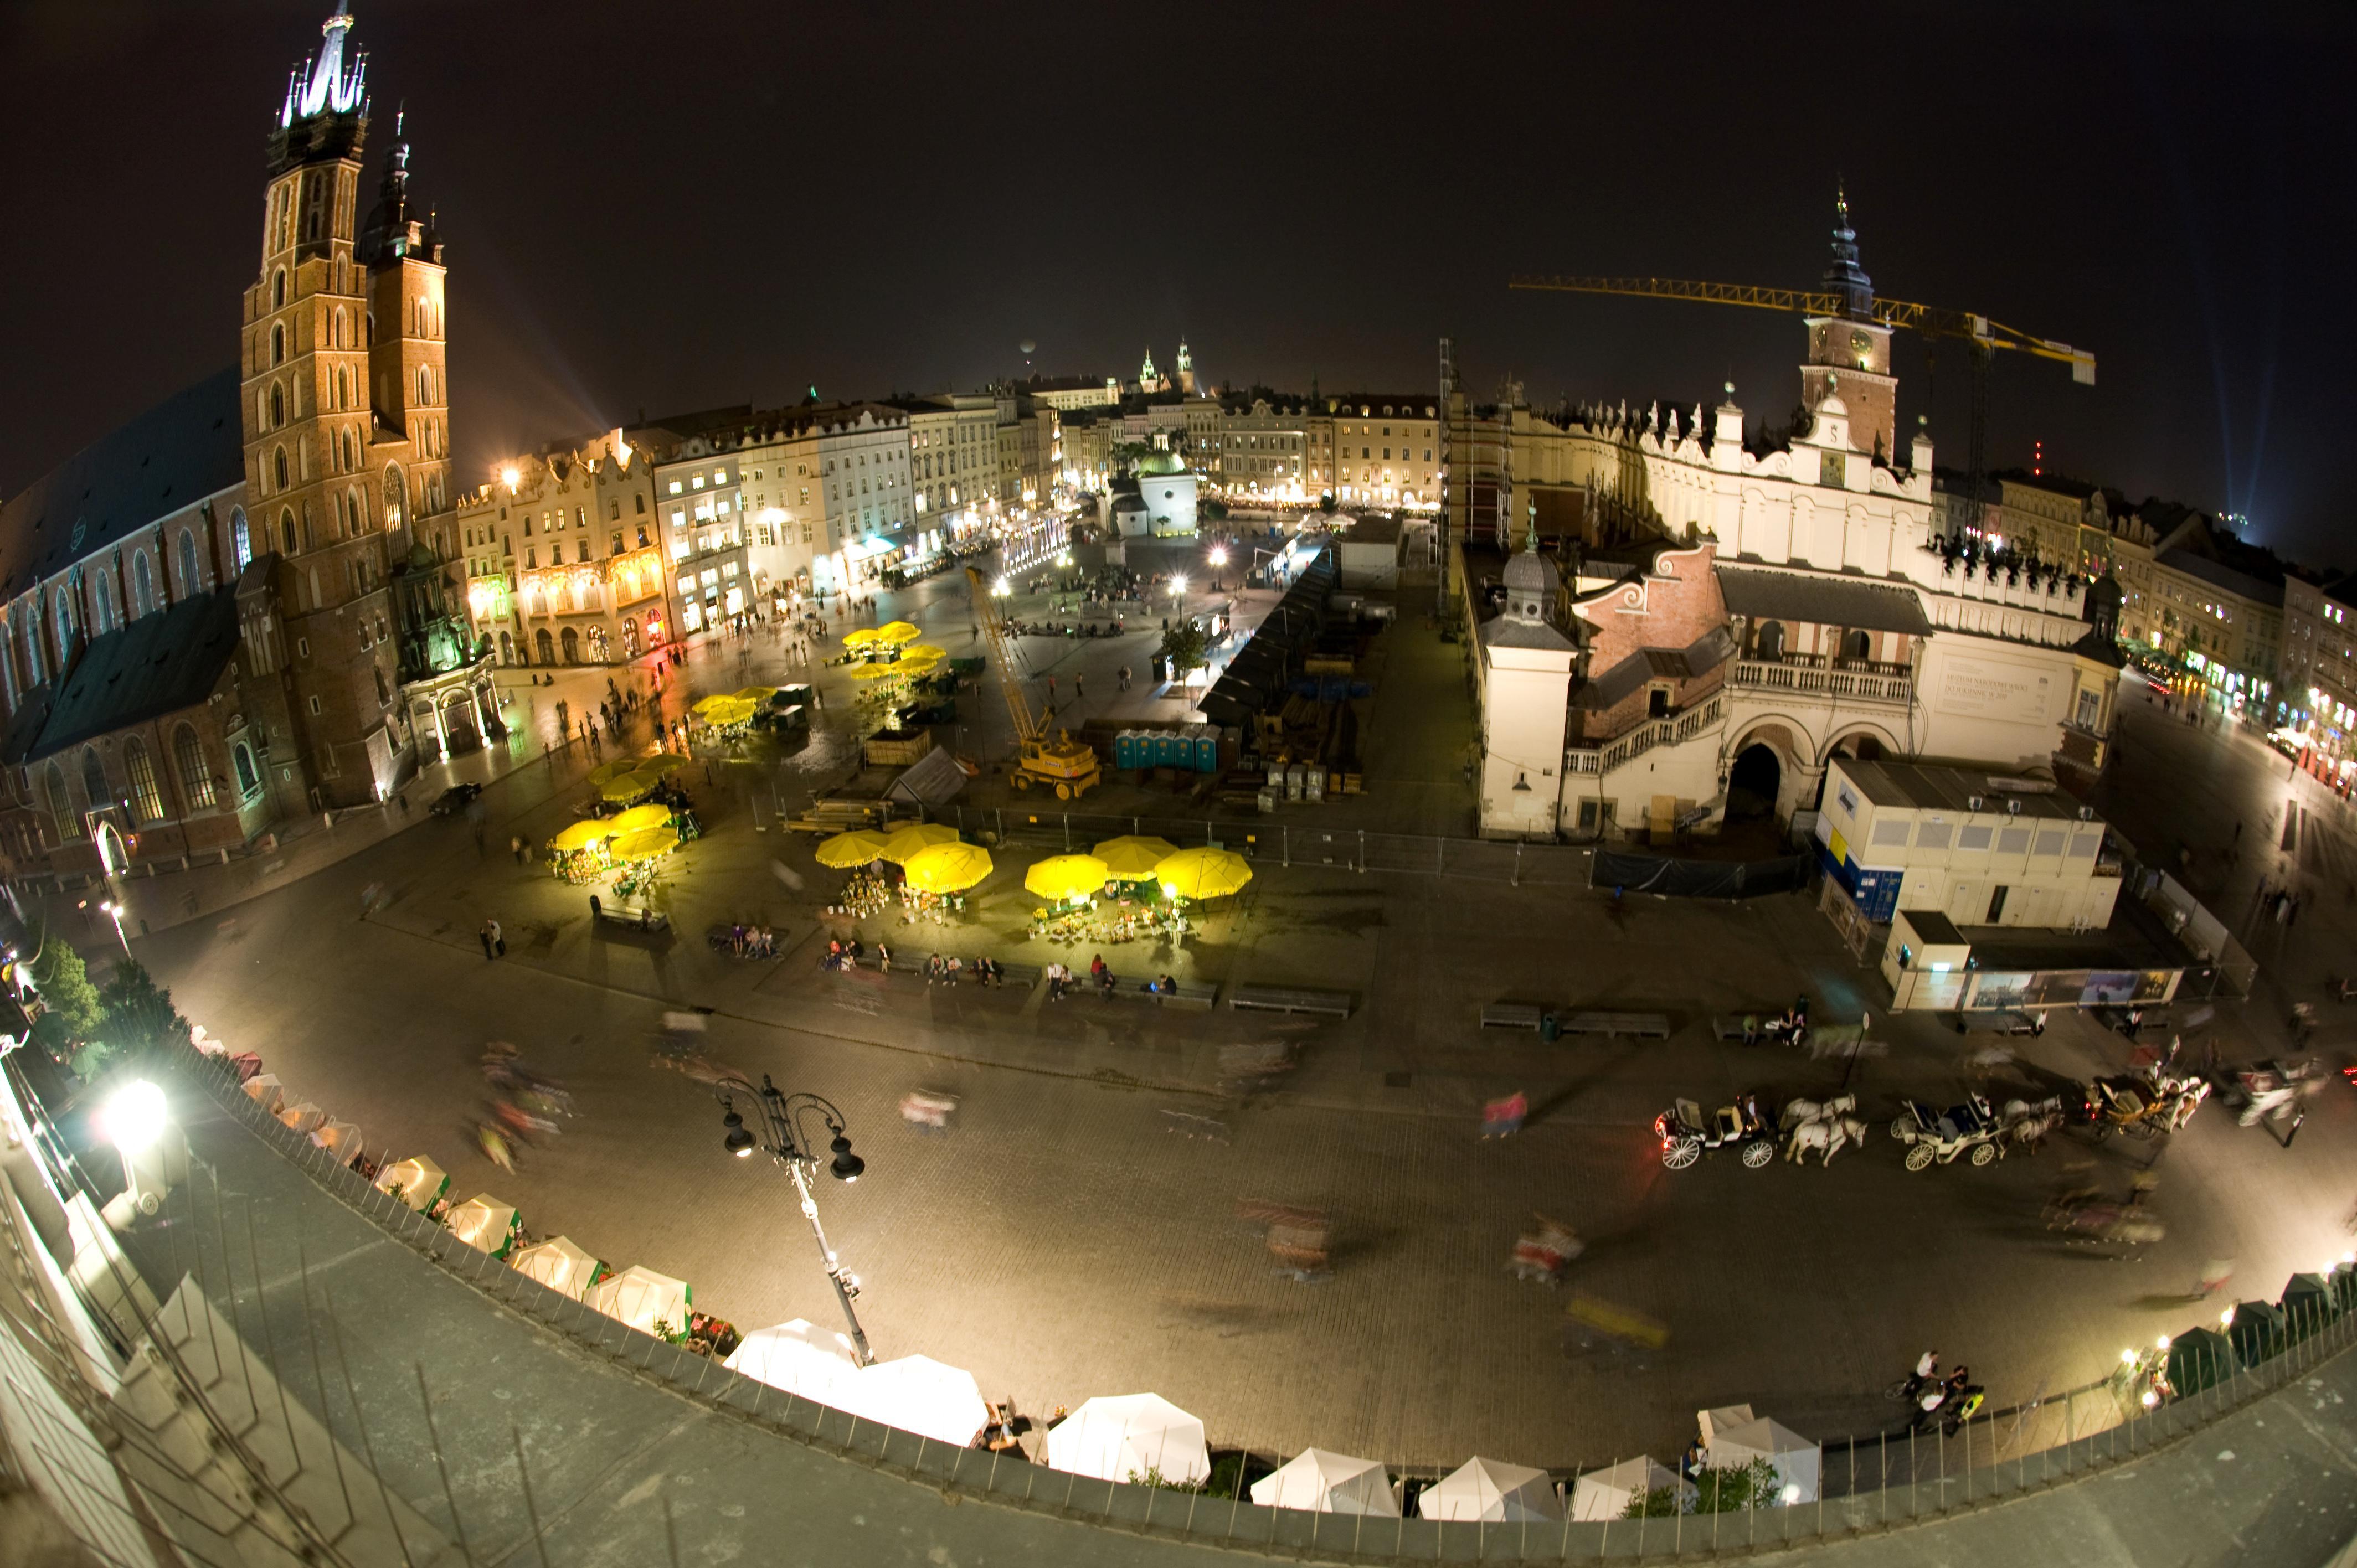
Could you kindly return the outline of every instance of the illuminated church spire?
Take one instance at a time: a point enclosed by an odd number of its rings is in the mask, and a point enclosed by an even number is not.
[[[322,26],[323,44],[316,54],[307,59],[291,76],[280,116],[281,128],[322,113],[346,114],[363,105],[367,54],[350,44],[348,36],[354,24],[347,0],[337,0],[336,10]]]
[[[1832,233],[1831,259],[1822,279],[1826,288],[1841,297],[1843,313],[1854,320],[1872,320],[1875,295],[1871,280],[1860,264],[1857,233],[1852,226],[1844,187],[1838,183],[1836,221]]]

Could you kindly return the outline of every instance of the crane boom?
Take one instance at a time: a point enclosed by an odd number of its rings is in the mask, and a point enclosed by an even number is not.
[[[1052,738],[1045,733],[1045,722],[1053,717],[1052,704],[1040,719],[1032,715],[1014,662],[1007,624],[981,570],[969,565],[965,570],[976,612],[985,631],[1016,732],[1017,755],[1008,780],[1019,791],[1038,786],[1066,800],[1078,798],[1101,779],[1098,755],[1086,741],[1076,741],[1061,727]]]
[[[998,607],[982,573],[970,565],[964,569],[971,586],[972,597],[981,618],[1012,719],[1019,750],[1037,746],[1041,732],[1021,691]]]
[[[1523,274],[1509,281],[1513,290],[1587,293],[1734,305],[1805,316],[1836,317],[1845,313],[1844,298],[1836,293],[1651,277]],[[1875,318],[1890,328],[1913,331],[1924,337],[1963,339],[1984,349],[2013,350],[2070,365],[2076,383],[2095,383],[2095,356],[2064,343],[2038,338],[1980,315],[1877,297],[1871,309]]]

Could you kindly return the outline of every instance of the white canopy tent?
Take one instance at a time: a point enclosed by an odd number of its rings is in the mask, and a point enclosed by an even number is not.
[[[318,1128],[327,1118],[324,1110],[314,1102],[307,1101],[295,1103],[282,1101],[274,1114],[285,1125],[296,1132],[307,1134]]]
[[[361,1132],[355,1124],[343,1121],[331,1119],[310,1133],[311,1141],[317,1145],[329,1152],[348,1165],[362,1150]]]
[[[1343,1514],[1399,1517],[1399,1505],[1383,1466],[1380,1462],[1329,1453],[1310,1447],[1250,1487],[1252,1501],[1262,1506]]]
[[[247,1079],[242,1087],[248,1097],[268,1112],[275,1115],[283,1100],[283,1087],[278,1078],[274,1074],[264,1072]]]
[[[1776,1501],[1786,1506],[1817,1500],[1821,1477],[1822,1454],[1819,1445],[1771,1419],[1763,1417],[1744,1424],[1719,1427],[1706,1453],[1706,1462],[1714,1468],[1736,1468],[1763,1459],[1775,1467],[1781,1488]]]
[[[919,1354],[856,1369],[839,1390],[839,1397],[827,1402],[859,1416],[942,1442],[964,1446],[974,1442],[990,1415],[973,1375]]]
[[[573,1299],[581,1300],[599,1268],[598,1261],[569,1238],[561,1236],[516,1252],[510,1260],[511,1266],[547,1287]]]
[[[380,1189],[394,1196],[414,1211],[422,1213],[429,1209],[449,1186],[448,1176],[435,1162],[423,1156],[415,1156],[384,1167],[380,1173],[375,1184]]]
[[[1571,1519],[1586,1523],[1622,1519],[1631,1500],[1640,1494],[1676,1487],[1678,1496],[1688,1503],[1697,1495],[1694,1484],[1684,1481],[1672,1471],[1643,1455],[1579,1477],[1574,1487],[1571,1501]]]
[[[447,1229],[470,1246],[496,1257],[505,1256],[512,1241],[512,1228],[518,1210],[487,1193],[479,1193],[450,1209],[447,1219]]]
[[[587,1305],[640,1330],[652,1334],[658,1322],[667,1323],[674,1334],[683,1330],[692,1298],[690,1287],[684,1283],[637,1264],[591,1286],[582,1298]]]
[[[861,1370],[849,1358],[813,1340],[813,1325],[799,1318],[747,1335],[724,1364],[728,1369],[770,1386],[829,1405],[843,1406],[845,1388]]]
[[[1700,1444],[1706,1449],[1713,1444],[1715,1432],[1751,1423],[1755,1418],[1750,1406],[1747,1403],[1697,1411],[1697,1429]]]
[[[1546,1472],[1476,1456],[1417,1496],[1418,1514],[1428,1520],[1498,1522],[1541,1520],[1561,1521],[1566,1515],[1561,1498]]]
[[[1098,1396],[1083,1402],[1048,1434],[1048,1463],[1053,1468],[1108,1480],[1124,1481],[1156,1474],[1164,1480],[1190,1485],[1209,1480],[1211,1466],[1202,1422],[1153,1392],[1119,1396]]]

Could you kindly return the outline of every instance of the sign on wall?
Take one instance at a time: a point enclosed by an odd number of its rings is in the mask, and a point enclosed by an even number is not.
[[[1983,659],[1958,657],[1949,660],[1943,671],[1937,706],[1941,712],[1961,717],[1986,718],[2026,724],[2043,724],[2051,718],[2052,677],[2020,667]]]

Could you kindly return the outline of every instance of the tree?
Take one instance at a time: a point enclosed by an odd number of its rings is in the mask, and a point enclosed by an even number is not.
[[[96,1032],[106,1045],[126,1053],[142,1053],[175,1036],[186,1037],[188,1021],[176,1013],[168,992],[157,986],[143,966],[126,957],[112,970],[98,994],[105,1008],[105,1016]]]
[[[1713,1513],[1743,1511],[1776,1506],[1781,1498],[1782,1481],[1772,1462],[1757,1458],[1744,1466],[1700,1468],[1693,1477],[1694,1495],[1688,1498],[1683,1486],[1657,1487],[1631,1496],[1622,1518],[1667,1517],[1682,1513]]]
[[[95,1031],[104,1017],[104,1008],[97,990],[89,981],[85,963],[70,944],[44,929],[38,933],[36,953],[27,966],[28,976],[48,1015],[58,1019],[54,1028],[70,1039],[83,1039]]]
[[[1210,521],[1218,521],[1226,520],[1229,515],[1229,510],[1225,503],[1216,499],[1211,499],[1204,501],[1200,509],[1202,516]]]
[[[1172,680],[1179,679],[1189,671],[1205,666],[1207,639],[1203,629],[1189,620],[1172,627],[1164,632],[1159,652],[1168,663]]]

